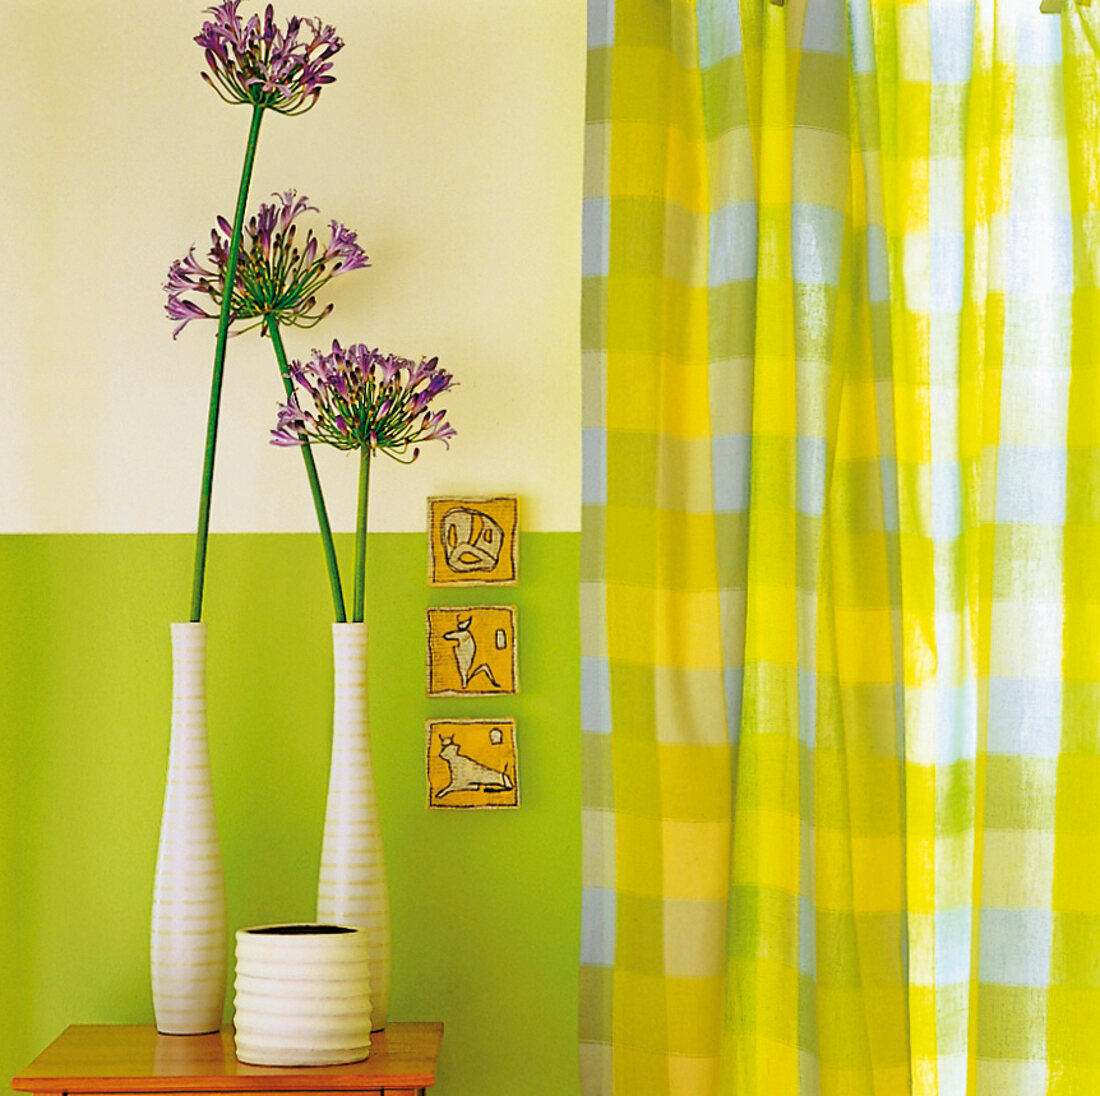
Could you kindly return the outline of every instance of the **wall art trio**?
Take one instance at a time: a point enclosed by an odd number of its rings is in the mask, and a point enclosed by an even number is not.
[[[428,697],[515,695],[519,689],[516,608],[511,605],[474,605],[468,606],[429,607],[426,612],[426,689]],[[515,719],[429,719],[426,738],[427,806],[431,809],[498,809],[519,807],[518,761]],[[518,583],[518,500],[514,495],[482,498],[429,498],[428,503],[428,582],[433,587],[513,586]]]

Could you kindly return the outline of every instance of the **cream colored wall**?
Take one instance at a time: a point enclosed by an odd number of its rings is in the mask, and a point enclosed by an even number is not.
[[[374,265],[333,282],[334,315],[314,331],[287,333],[292,356],[332,340],[362,341],[413,357],[436,354],[461,382],[446,405],[459,434],[449,451],[430,445],[410,469],[380,461],[372,478],[372,530],[422,530],[427,494],[518,492],[527,529],[550,531],[579,528],[579,292],[585,0],[312,0],[303,8],[279,2],[276,15],[318,13],[348,44],[337,58],[336,79],[313,112],[298,118],[265,116],[250,204],[292,186],[357,232]],[[202,251],[215,213],[231,214],[248,120],[247,108],[225,106],[200,79],[202,53],[191,40],[201,24],[201,1],[0,0],[7,42],[19,44],[6,60],[8,93],[0,115],[0,222],[5,254],[0,266],[0,374],[3,378],[5,443],[0,454],[0,532],[186,532],[194,525],[214,324],[193,324],[173,343],[160,289],[170,261],[196,242]],[[298,456],[266,444],[281,389],[268,344],[252,333],[230,344],[213,512],[215,531],[309,531],[315,527]],[[336,528],[350,529],[354,514],[354,458],[326,451],[320,461]]]

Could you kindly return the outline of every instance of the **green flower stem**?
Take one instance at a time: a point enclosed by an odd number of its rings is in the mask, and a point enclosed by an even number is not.
[[[355,553],[355,571],[353,613],[353,622],[364,622],[366,572],[366,554],[369,478],[371,454],[369,446],[361,450],[358,486],[358,496]]]
[[[254,106],[242,170],[232,235],[227,258],[224,289],[218,327],[212,377],[205,450],[196,537],[190,621],[201,621],[204,579],[211,504],[211,496],[221,392],[231,307],[247,200],[263,112],[263,106]]]
[[[346,622],[345,605],[331,528],[319,478],[311,448],[307,441],[302,441],[301,449],[322,541],[334,605],[335,620],[341,623]],[[266,329],[271,339],[288,400],[294,401],[294,386],[289,371],[288,361],[277,319],[269,313],[265,318]]]

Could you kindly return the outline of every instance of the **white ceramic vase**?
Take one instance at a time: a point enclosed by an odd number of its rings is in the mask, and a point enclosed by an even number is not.
[[[369,1056],[371,1023],[368,945],[362,929],[326,924],[286,924],[243,929],[236,933],[235,1026],[236,1056],[244,1063],[271,1066],[321,1066],[361,1061]]]
[[[206,629],[204,623],[172,623],[173,683],[172,713],[168,768],[154,884],[151,932],[151,972],[156,1027],[163,1034],[200,1034],[216,1031],[221,1025],[225,991],[227,960],[226,908],[221,855],[217,832],[206,725],[205,684]]]
[[[337,623],[333,625],[334,682],[333,742],[318,892],[317,921],[323,923],[356,926],[364,930],[369,948],[373,1031],[385,1028],[389,1004],[391,956],[389,901],[372,762],[367,703],[367,627],[365,623]]]

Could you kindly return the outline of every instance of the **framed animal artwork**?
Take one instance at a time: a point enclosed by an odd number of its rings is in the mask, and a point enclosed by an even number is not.
[[[512,695],[518,693],[518,673],[516,631],[516,610],[514,606],[428,608],[426,616],[427,634],[427,695],[432,696],[467,696]]]
[[[429,584],[436,586],[515,585],[518,577],[518,499],[515,495],[484,498],[428,498],[428,546]]]
[[[515,720],[456,719],[428,721],[426,758],[428,795],[427,806],[431,809],[488,809],[517,808],[519,804],[519,783]]]

